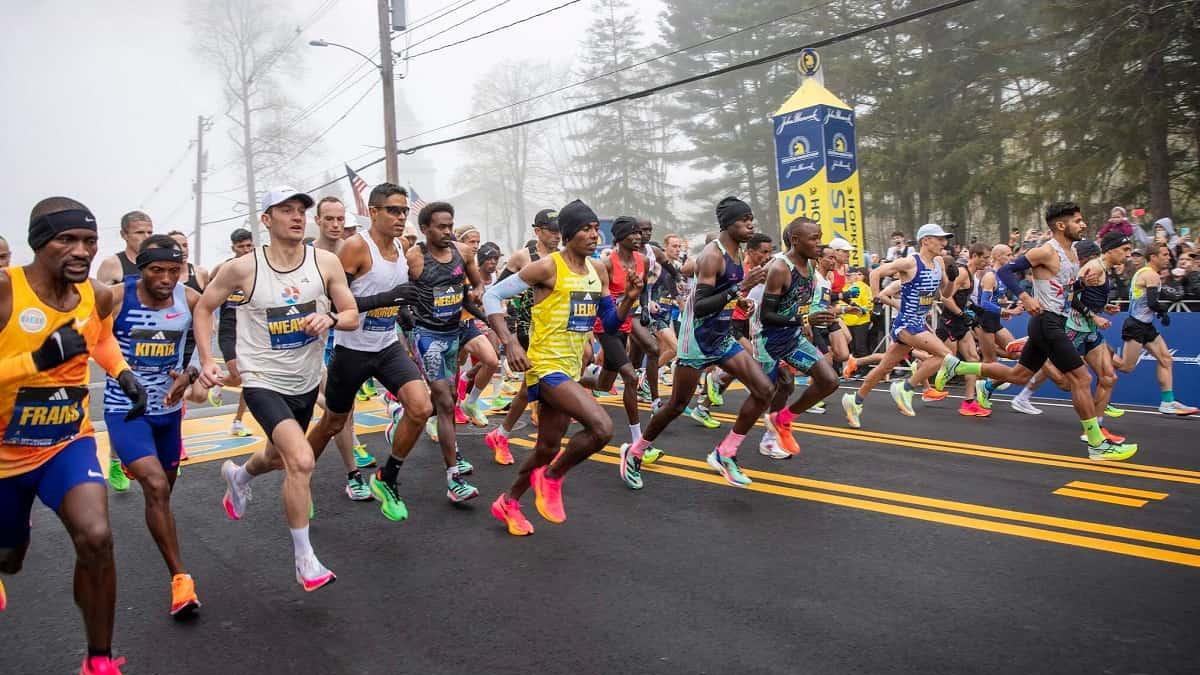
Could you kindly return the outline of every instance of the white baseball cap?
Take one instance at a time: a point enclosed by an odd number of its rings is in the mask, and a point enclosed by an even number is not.
[[[954,235],[943,230],[940,225],[931,223],[923,225],[919,228],[916,234],[916,239],[918,242],[925,237],[932,237],[953,238]]]
[[[315,203],[313,199],[307,194],[288,186],[280,186],[272,189],[263,194],[262,200],[261,211],[265,211],[274,206],[282,203],[294,198],[299,200],[304,204],[305,208],[311,208]]]
[[[852,251],[853,247],[847,240],[841,237],[835,237],[826,245],[832,249],[842,251]]]

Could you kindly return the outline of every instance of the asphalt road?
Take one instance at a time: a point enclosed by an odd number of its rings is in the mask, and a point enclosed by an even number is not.
[[[918,405],[917,419],[901,417],[884,391],[870,398],[861,431],[848,430],[832,398],[829,415],[800,417],[801,457],[775,462],[756,453],[759,431],[749,436],[740,457],[756,483],[746,491],[727,487],[702,461],[721,436],[681,417],[659,442],[669,455],[645,473],[646,489],[635,493],[620,483],[613,446],[571,474],[565,487],[568,522],[556,526],[542,520],[526,498],[534,536],[513,538],[488,514],[488,504],[510,480],[514,469],[493,464],[478,432],[464,434],[459,446],[475,464],[480,498],[461,508],[447,503],[438,453],[425,438],[402,470],[403,490],[411,515],[403,524],[385,521],[373,503],[351,503],[343,495],[344,473],[333,451],[323,457],[314,480],[317,515],[311,535],[320,558],[340,576],[332,587],[307,595],[294,582],[291,547],[279,500],[279,475],[258,479],[246,519],[231,523],[221,510],[220,458],[254,448],[225,439],[226,416],[188,422],[189,461],[173,498],[184,555],[205,606],[191,623],[175,623],[166,615],[170,579],[145,528],[139,488],[111,497],[119,579],[116,652],[129,658],[125,673],[1006,673],[1194,673],[1200,660],[1200,525],[1197,420],[1131,412],[1110,427],[1140,442],[1142,450],[1129,464],[1088,463],[1070,408],[1049,406],[1040,418],[1019,415],[1000,402],[990,420],[957,416],[957,400]],[[54,515],[39,506],[34,513],[34,543],[22,575],[6,578],[10,608],[0,616],[0,641],[6,673],[66,673],[78,668],[83,649],[82,626],[71,600],[72,551]],[[383,458],[382,419],[368,410],[357,419],[371,450]],[[611,403],[617,444],[627,439],[623,413]],[[514,453],[522,457],[529,432],[515,434]],[[742,394],[732,393],[722,411],[732,415]]]

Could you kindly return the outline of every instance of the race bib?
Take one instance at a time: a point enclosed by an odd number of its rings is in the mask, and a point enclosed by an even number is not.
[[[399,307],[385,307],[371,310],[365,313],[362,318],[362,327],[364,331],[371,332],[387,332],[393,330],[396,324],[399,311]]]
[[[590,291],[571,291],[569,295],[569,312],[567,322],[567,330],[573,332],[591,332],[596,322],[598,303],[598,295]]]
[[[266,310],[268,332],[270,337],[270,342],[272,350],[288,350],[301,348],[315,341],[317,337],[307,334],[302,327],[302,322],[304,318],[314,313],[316,309],[316,300],[301,304],[270,308]]]
[[[83,386],[27,387],[19,389],[3,440],[4,444],[40,447],[49,447],[73,439],[79,432],[84,413],[83,402],[87,395],[87,388]]]
[[[164,373],[177,366],[180,355],[179,346],[183,335],[182,331],[163,330],[139,328],[131,330],[130,335],[132,357],[128,363],[134,371],[146,373]]]
[[[459,286],[452,286],[434,290],[433,307],[433,318],[439,322],[447,321],[457,318],[461,311],[463,296],[463,288]]]
[[[919,305],[924,306],[931,306],[934,301],[934,296],[928,296],[922,295],[924,296],[920,296]]]

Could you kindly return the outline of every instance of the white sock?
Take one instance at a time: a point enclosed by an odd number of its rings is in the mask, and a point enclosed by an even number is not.
[[[482,391],[478,386],[472,386],[468,394],[466,401],[473,405],[477,403]]]
[[[1103,425],[1103,421],[1104,419],[1102,415],[1098,416],[1097,417],[1097,425],[1102,427]]]
[[[642,436],[641,428],[640,423],[630,424],[629,427],[632,439],[632,443],[636,443],[641,440]]]
[[[459,477],[459,471],[456,464],[455,466],[448,467],[446,470],[447,481],[451,482],[455,480]]]
[[[1028,402],[1034,392],[1027,384],[1014,398],[1015,399],[1019,399],[1023,402]]]
[[[363,445],[356,433],[352,433],[352,444],[355,446]]]
[[[309,538],[309,526],[301,528],[291,528],[290,531],[292,536],[294,548],[294,554],[297,561],[299,561],[313,555],[313,550]]]
[[[244,465],[239,465],[234,477],[234,481],[239,487],[243,487],[249,483],[255,477],[247,472]]]

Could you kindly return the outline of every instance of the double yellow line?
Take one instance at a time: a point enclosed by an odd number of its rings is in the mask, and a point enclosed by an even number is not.
[[[751,491],[857,509],[890,515],[1096,550],[1200,568],[1200,555],[1147,545],[1154,544],[1200,551],[1200,539],[1169,534],[985,506],[754,470],[744,470],[755,482],[746,488]],[[665,456],[653,465],[643,466],[643,472],[664,474],[722,486],[728,486],[704,461],[672,456]],[[620,464],[618,447],[608,446],[590,459],[613,465]],[[532,448],[534,442],[521,438],[511,438],[510,443]]]

